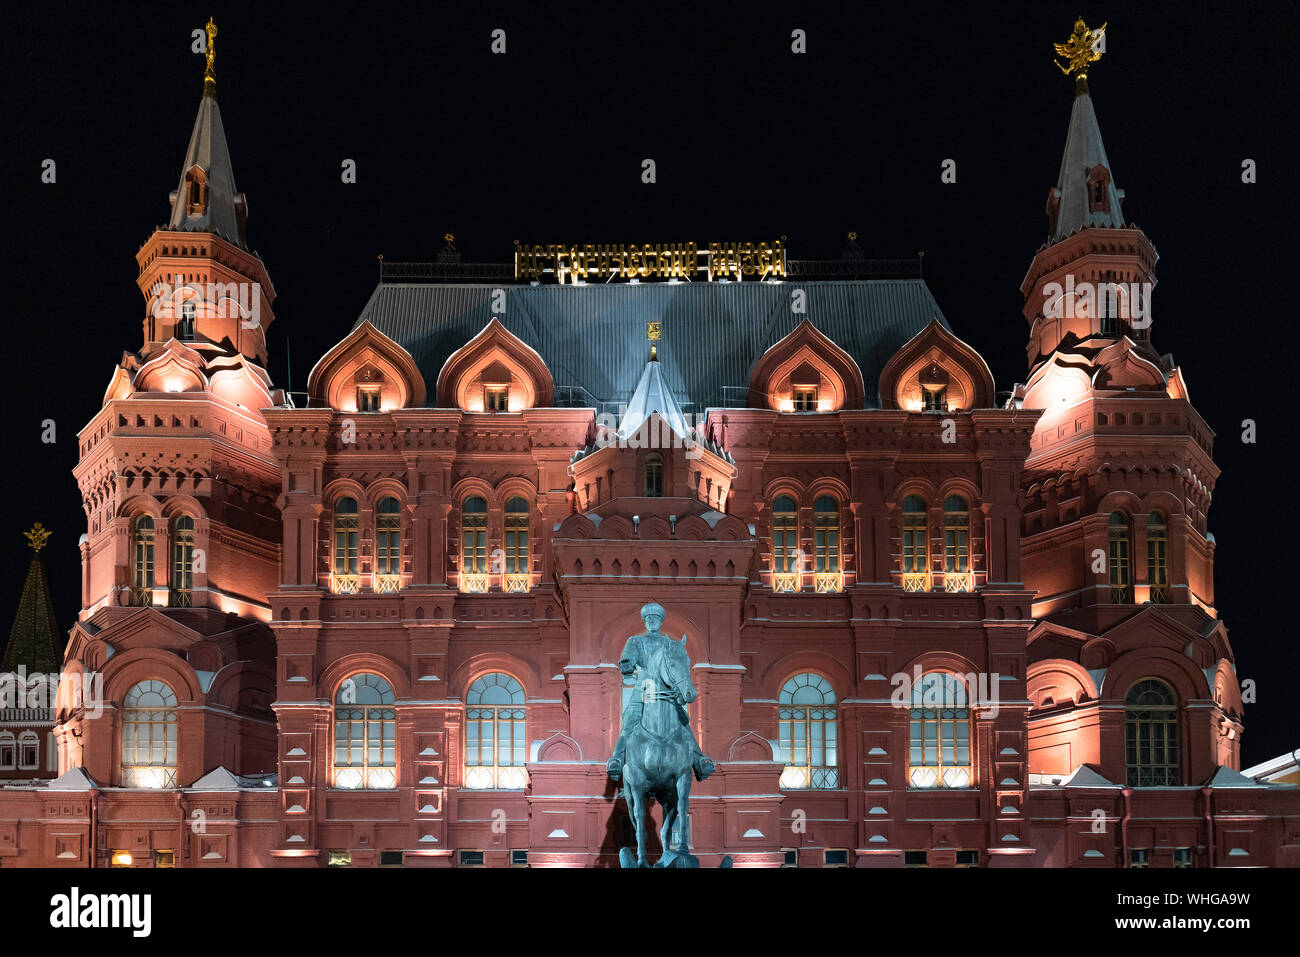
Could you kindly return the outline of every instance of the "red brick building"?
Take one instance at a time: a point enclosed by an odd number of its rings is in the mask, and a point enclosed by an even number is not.
[[[515,283],[509,268],[463,264],[388,265],[356,324],[313,368],[305,402],[277,390],[265,368],[274,292],[264,264],[245,242],[246,200],[236,189],[214,85],[206,86],[167,222],[136,255],[146,307],[141,346],[114,369],[101,409],[81,433],[77,475],[86,508],[81,614],[68,639],[55,733],[60,776],[50,784],[0,790],[0,862],[5,866],[612,866],[628,838],[625,810],[606,774],[626,690],[615,662],[646,601],[667,607],[666,633],[686,638],[700,695],[689,717],[719,771],[692,791],[693,846],[707,867],[730,855],[738,866],[1294,866],[1300,862],[1300,790],[1241,776],[1242,696],[1213,592],[1212,433],[1190,403],[1183,371],[1153,347],[1149,307],[1157,253],[1143,232],[1125,221],[1087,88],[1074,98],[1060,174],[1048,197],[1049,234],[1023,282],[1030,374],[1000,403],[987,363],[955,334],[919,276],[865,261],[852,245],[841,262],[791,262],[784,275],[707,282]],[[71,693],[87,674],[102,677],[102,698]]]

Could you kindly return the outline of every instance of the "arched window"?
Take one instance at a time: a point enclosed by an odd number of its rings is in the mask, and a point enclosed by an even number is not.
[[[779,742],[783,750],[786,765],[780,779],[780,787],[787,789],[833,789],[839,787],[837,749],[836,696],[829,682],[819,674],[803,673],[790,678],[782,687],[778,700]]]
[[[1149,598],[1152,603],[1164,603],[1168,601],[1168,563],[1167,559],[1168,529],[1164,515],[1158,511],[1152,511],[1147,518],[1147,576],[1149,587]]]
[[[153,605],[155,528],[152,516],[145,514],[137,517],[134,524],[133,537],[133,570],[131,604],[139,606]]]
[[[1119,510],[1110,514],[1108,525],[1109,550],[1108,554],[1109,580],[1112,604],[1128,604],[1133,602],[1131,567],[1131,549],[1128,516]]]
[[[1126,698],[1126,748],[1127,780],[1128,786],[1147,787],[1176,786],[1181,785],[1177,701],[1171,688],[1160,680],[1148,678],[1137,682],[1130,689]]]
[[[516,496],[506,501],[504,524],[504,537],[505,545],[503,590],[507,592],[527,592],[530,586],[529,533],[530,512],[527,500]]]
[[[945,565],[945,592],[967,592],[973,590],[970,572],[970,549],[969,545],[970,523],[967,501],[961,495],[951,495],[946,497],[944,505]]]
[[[378,502],[376,518],[376,556],[374,590],[378,593],[394,593],[400,590],[401,576],[401,524],[400,505],[396,497],[388,496]]]
[[[335,501],[333,512],[333,550],[331,590],[339,594],[354,594],[359,588],[358,559],[359,514],[356,499],[344,496]]]
[[[920,495],[909,495],[904,498],[902,506],[902,584],[905,592],[928,591],[930,586],[929,563],[928,519],[926,502]]]
[[[25,730],[18,737],[19,766],[20,770],[39,770],[39,739],[36,733],[30,730]]]
[[[121,786],[131,788],[171,788],[176,786],[177,758],[177,698],[170,686],[160,680],[145,680],[129,688],[123,700],[121,764]]]
[[[0,731],[0,770],[15,770],[17,762],[16,741],[14,734],[8,731]]]
[[[920,788],[962,788],[972,786],[973,780],[970,738],[970,715],[965,682],[956,676],[940,672],[928,672],[913,686],[910,716],[909,785]]]
[[[664,464],[662,456],[658,453],[652,453],[647,456],[645,467],[645,497],[663,497]]]
[[[396,788],[395,725],[395,695],[391,686],[384,678],[372,673],[360,673],[350,676],[341,683],[335,697],[333,784],[335,788],[380,790]]]
[[[170,605],[174,607],[190,607],[193,603],[193,587],[195,532],[195,521],[190,515],[180,515],[175,518],[173,525],[171,549],[172,553],[171,579],[168,598]]]
[[[489,585],[487,558],[487,502],[481,497],[473,496],[464,500],[462,505],[461,528],[461,549],[460,590],[467,592],[487,592]]]
[[[526,752],[524,691],[518,681],[503,673],[491,673],[479,677],[471,684],[466,697],[466,738],[464,787],[480,789],[522,789],[525,785],[525,770]]]
[[[776,498],[773,504],[773,572],[772,587],[774,591],[791,592],[800,590],[801,559],[798,544],[797,510],[795,501],[791,496],[783,495]]]
[[[839,503],[834,497],[826,495],[817,497],[814,503],[815,523],[815,590],[819,592],[836,592],[841,589],[839,529],[840,529]]]
[[[192,299],[184,299],[181,304],[181,316],[176,328],[175,337],[181,341],[193,341],[196,335],[196,302]]]

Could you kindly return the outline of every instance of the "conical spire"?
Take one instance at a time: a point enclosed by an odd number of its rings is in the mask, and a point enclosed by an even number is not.
[[[657,413],[675,435],[684,440],[690,437],[692,431],[679,405],[663,379],[661,364],[653,353],[642,374],[619,425],[618,432],[625,439],[639,430],[652,413]]]
[[[49,534],[37,523],[26,535],[34,551],[9,639],[0,668],[5,673],[15,672],[20,665],[25,667],[28,674],[57,672],[60,668],[61,658],[53,608],[43,564],[39,557],[39,552]]]
[[[1090,94],[1084,91],[1075,97],[1057,184],[1053,190],[1049,206],[1056,205],[1051,241],[1056,242],[1084,227],[1120,228],[1125,225],[1121,205],[1125,193],[1115,187]]]
[[[247,213],[245,197],[236,188],[229,151],[216,95],[213,66],[216,26],[209,20],[207,58],[203,94],[182,169],[178,189],[170,196],[172,209],[168,227],[172,230],[211,232],[246,249],[244,226]]]

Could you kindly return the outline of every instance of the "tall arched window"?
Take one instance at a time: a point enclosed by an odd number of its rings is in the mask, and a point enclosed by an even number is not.
[[[940,672],[928,672],[912,689],[912,706],[910,712],[909,784],[913,787],[930,788],[942,787],[961,788],[972,786],[973,778],[970,738],[970,716],[965,682],[956,676]]]
[[[928,591],[930,586],[929,565],[929,546],[927,504],[920,495],[908,495],[903,499],[902,526],[902,583],[904,591],[913,592]]]
[[[170,788],[176,786],[177,759],[177,698],[170,686],[160,680],[145,680],[129,688],[123,700],[121,746],[121,786],[132,788]]]
[[[354,594],[359,586],[358,563],[359,511],[355,498],[345,496],[335,500],[333,512],[333,557],[331,591],[341,594]]]
[[[1149,598],[1152,603],[1164,603],[1168,601],[1168,561],[1167,557],[1168,537],[1168,528],[1163,513],[1153,510],[1147,517],[1147,576],[1149,587]]]
[[[0,770],[16,770],[17,761],[16,740],[14,734],[8,731],[0,731]]]
[[[195,521],[190,515],[179,515],[173,522],[171,547],[172,557],[171,579],[168,598],[172,607],[190,607],[193,603],[193,586],[195,534]]]
[[[801,559],[798,546],[797,508],[794,499],[786,494],[776,498],[773,504],[773,566],[772,589],[779,592],[791,592],[800,590]]]
[[[945,567],[945,591],[950,592],[967,592],[972,590],[973,583],[970,572],[970,548],[969,544],[970,522],[967,500],[959,495],[946,496],[944,507]]]
[[[471,684],[466,697],[466,739],[464,784],[467,788],[490,789],[519,789],[525,787],[525,770],[526,752],[524,691],[518,681],[503,673],[491,673],[479,677]]]
[[[155,525],[152,516],[146,514],[136,517],[133,532],[133,568],[131,604],[139,606],[153,605]]]
[[[19,736],[18,740],[19,760],[19,768],[23,770],[39,770],[39,738],[35,732],[30,730],[24,730]]]
[[[839,787],[838,772],[836,710],[836,696],[829,682],[819,674],[801,673],[787,680],[781,689],[778,701],[779,742],[783,750],[786,765],[780,779],[780,787],[787,789],[833,789]]]
[[[395,724],[395,695],[391,686],[384,678],[372,673],[360,673],[350,676],[341,683],[335,697],[333,784],[336,788],[381,790],[394,788],[396,784]]]
[[[400,590],[401,576],[401,524],[400,505],[396,497],[386,496],[378,502],[376,514],[375,570],[374,589],[377,593],[394,593]]]
[[[530,516],[529,505],[526,499],[515,496],[506,501],[504,524],[504,537],[505,545],[503,590],[507,592],[525,592],[529,590],[530,584],[529,529]]]
[[[652,453],[647,456],[645,467],[645,497],[663,497],[664,465],[662,456],[658,453]]]
[[[487,503],[482,497],[473,496],[464,500],[462,505],[461,528],[461,547],[460,590],[467,592],[487,592],[489,585],[487,558]]]
[[[1146,787],[1177,786],[1181,784],[1177,700],[1171,688],[1160,680],[1148,678],[1133,684],[1126,697],[1126,747],[1127,781],[1129,786]]]
[[[842,581],[840,562],[839,532],[840,528],[839,503],[834,497],[826,495],[817,497],[814,503],[815,521],[815,590],[819,592],[836,592],[841,589]]]
[[[1112,604],[1128,604],[1133,602],[1131,560],[1131,547],[1128,517],[1124,512],[1116,511],[1110,514],[1108,525],[1109,550],[1108,554],[1109,580]]]
[[[193,341],[196,334],[196,302],[192,299],[184,299],[181,304],[181,317],[177,324],[175,337],[181,341]]]

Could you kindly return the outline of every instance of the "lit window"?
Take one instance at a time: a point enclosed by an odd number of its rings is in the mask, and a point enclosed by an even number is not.
[[[508,412],[509,387],[504,385],[485,386],[485,409],[490,412]]]
[[[902,520],[902,583],[905,591],[914,592],[929,591],[929,554],[927,506],[925,500],[917,495],[909,495],[904,498]]]
[[[779,741],[785,757],[786,765],[780,779],[780,787],[787,789],[832,789],[839,788],[837,754],[836,697],[828,681],[822,676],[812,673],[802,673],[791,678],[783,685],[778,699]]]
[[[395,788],[396,784],[394,691],[386,679],[371,673],[360,673],[343,680],[335,696],[333,785],[337,788],[383,790]]]
[[[150,515],[141,515],[135,520],[133,538],[133,576],[131,605],[153,605],[154,521]]]
[[[817,388],[808,386],[796,386],[793,390],[793,411],[798,412],[816,412],[818,409]]]
[[[646,458],[645,473],[645,497],[662,497],[663,493],[664,464],[662,457],[657,453],[652,453]]]
[[[922,387],[923,401],[923,410],[929,412],[938,412],[947,411],[947,387],[929,388]]]
[[[356,500],[351,497],[341,497],[334,503],[333,516],[333,547],[331,591],[341,594],[352,594],[358,590],[358,552],[359,514]]]
[[[375,591],[382,593],[397,592],[400,587],[401,559],[401,527],[400,504],[396,498],[389,496],[380,500],[377,507],[376,524],[376,538]]]
[[[357,394],[357,408],[359,412],[376,412],[381,411],[381,387],[376,385],[358,387]]]
[[[1127,780],[1128,786],[1145,787],[1176,786],[1180,784],[1179,744],[1176,697],[1168,685],[1156,679],[1144,679],[1134,684],[1126,697],[1126,748]]]
[[[350,867],[352,862],[350,851],[344,850],[329,850],[327,853],[327,867]]]
[[[529,537],[529,525],[530,517],[528,501],[521,497],[513,497],[506,502],[504,523],[505,561],[503,589],[508,592],[526,592],[530,584]]]
[[[175,868],[175,852],[171,850],[156,849],[153,856],[155,868]]]
[[[110,868],[128,868],[133,866],[133,856],[129,851],[123,850],[113,850],[110,855]]]
[[[841,590],[839,531],[839,503],[833,496],[818,496],[814,502],[815,522],[815,586],[817,592],[834,592]]]
[[[1168,530],[1163,514],[1157,511],[1149,513],[1147,524],[1147,573],[1150,602],[1158,604],[1168,602],[1168,567],[1167,560]]]
[[[129,688],[123,700],[122,731],[121,786],[131,788],[171,788],[176,786],[177,758],[177,698],[170,686],[159,680],[145,680]]]
[[[945,563],[945,590],[949,592],[967,592],[972,590],[970,575],[969,518],[967,502],[962,496],[952,495],[945,498],[944,509]]]
[[[173,524],[172,563],[171,581],[168,600],[173,607],[190,607],[193,602],[193,559],[195,543],[195,524],[192,516],[182,515],[176,518]]]
[[[462,591],[486,592],[488,588],[487,543],[487,503],[482,497],[474,496],[464,500],[462,507],[461,528],[461,552],[460,585]]]
[[[176,332],[176,338],[182,341],[191,341],[195,338],[196,330],[196,305],[194,300],[186,299],[181,304],[181,318],[177,325]]]
[[[517,680],[503,673],[490,673],[480,677],[471,684],[466,697],[466,746],[464,783],[466,788],[487,789],[522,789],[525,785],[525,768],[526,753],[524,692]]]
[[[1109,580],[1112,604],[1127,604],[1133,601],[1131,570],[1131,547],[1127,514],[1116,510],[1110,515],[1108,525],[1109,553]]]
[[[967,691],[965,683],[954,675],[940,672],[925,673],[913,688],[909,725],[909,785],[922,788],[969,788],[973,782],[970,737],[970,714],[967,704]]]
[[[801,586],[799,575],[801,571],[798,544],[797,515],[796,504],[793,498],[783,494],[774,500],[773,507],[773,591],[798,591]]]

